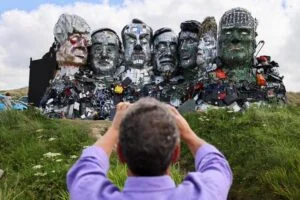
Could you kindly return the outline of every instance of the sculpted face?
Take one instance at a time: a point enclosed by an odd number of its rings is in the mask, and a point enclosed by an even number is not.
[[[182,31],[179,36],[179,66],[186,69],[189,68],[193,68],[197,65],[196,60],[197,62],[197,54],[199,41],[198,36],[197,34],[189,31]]]
[[[255,42],[257,22],[255,18],[253,18],[250,12],[245,9],[241,8],[234,8],[224,13],[220,21],[220,28],[218,40],[218,51],[219,55],[227,68],[235,68],[240,66],[249,67],[249,64],[251,64],[255,50]]]
[[[143,66],[149,64],[151,60],[151,28],[146,25],[147,24],[139,23],[133,23],[129,25],[124,29],[123,38],[125,58],[126,64],[127,66],[139,69],[143,68]]]
[[[110,75],[114,73],[117,67],[119,59],[120,53],[119,44],[119,40],[116,34],[110,31],[102,31],[92,35],[91,59],[91,66],[93,70],[96,74],[106,75]]]
[[[221,30],[220,38],[219,39],[219,43],[221,47],[220,51],[220,55],[222,59],[227,65],[230,63],[234,64],[238,64],[249,63],[249,62],[252,58],[255,51],[254,40],[255,42],[255,36],[251,29],[243,28],[227,28],[229,29],[225,29]]]
[[[154,41],[154,56],[156,68],[162,75],[167,76],[171,74],[175,71],[176,68],[178,63],[177,54],[177,37],[175,33],[170,31],[171,32],[164,32],[157,36]]]
[[[74,33],[69,36],[67,40],[63,43],[61,45],[58,51],[57,50],[56,58],[59,65],[70,66],[82,66],[86,64],[87,60],[88,50],[87,52],[87,47],[89,43],[89,36],[88,34],[84,34]]]

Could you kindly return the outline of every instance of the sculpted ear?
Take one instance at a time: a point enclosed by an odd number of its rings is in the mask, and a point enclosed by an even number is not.
[[[180,156],[180,145],[178,144],[176,144],[176,146],[173,152],[172,156],[172,160],[171,161],[173,164],[177,162],[179,160]]]
[[[122,148],[119,142],[117,146],[117,151],[118,157],[121,163],[125,164],[126,163],[125,159],[123,155]]]

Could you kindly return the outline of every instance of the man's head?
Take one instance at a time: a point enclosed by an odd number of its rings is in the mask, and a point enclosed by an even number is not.
[[[59,19],[54,28],[54,32],[55,40],[58,46],[58,50],[56,56],[57,61],[60,66],[83,66],[87,61],[87,56],[88,54],[87,47],[90,43],[90,28],[84,19],[76,15],[62,14]]]
[[[218,54],[226,66],[227,67],[231,67],[245,65],[249,64],[252,62],[255,51],[256,45],[255,36],[256,38],[256,33],[257,21],[252,17],[250,12],[245,9],[241,8],[234,8],[224,13],[220,21],[220,25],[218,43]]]
[[[131,106],[129,108],[120,126],[119,147],[118,149],[119,155],[122,161],[126,162],[131,172],[137,176],[159,176],[165,174],[172,161],[177,161],[179,154],[179,147],[178,143],[179,139],[179,134],[173,117],[166,105],[152,98],[142,98]]]
[[[197,63],[197,56],[199,41],[199,37],[201,33],[201,23],[195,20],[190,20],[184,22],[180,24],[181,31],[179,34],[179,66],[185,69],[192,68],[196,67]]]
[[[91,66],[93,70],[96,74],[105,75],[113,75],[119,63],[121,50],[121,43],[117,34],[113,30],[106,28],[104,29],[100,29],[95,31],[92,35],[92,45],[90,53],[92,54],[90,55],[91,61]]]
[[[122,31],[121,33],[124,49],[125,58],[126,66],[127,66],[140,69],[144,67],[145,65],[149,65],[151,61],[151,47],[152,47],[151,43],[153,32],[151,28],[143,22],[142,21],[137,19],[133,19],[131,24],[125,26]]]
[[[168,76],[172,74],[176,69],[178,64],[177,52],[178,40],[177,36],[173,30],[168,28],[161,28],[155,32],[153,38],[154,42],[154,52],[155,68],[158,72],[164,76]]]

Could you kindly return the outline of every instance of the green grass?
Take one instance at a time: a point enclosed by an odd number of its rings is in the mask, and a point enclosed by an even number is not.
[[[288,106],[290,107],[270,107],[255,109],[251,109],[244,113],[230,113],[225,110],[217,110],[206,113],[192,113],[185,116],[193,129],[200,136],[220,149],[228,159],[234,175],[234,181],[228,198],[233,200],[264,199],[300,199],[300,107]],[[84,147],[93,144],[94,140],[88,136],[90,129],[82,123],[77,123],[70,120],[59,120],[47,119],[34,110],[29,110],[25,112],[8,111],[0,113],[0,168],[5,171],[5,175],[0,180],[0,200],[64,199],[69,199],[66,189],[66,173],[76,159],[71,156],[79,156]],[[171,168],[172,176],[177,184],[181,182],[188,171],[194,170],[194,161],[186,146],[182,144],[181,161]],[[111,168],[107,176],[122,190],[126,177],[126,167],[118,162],[115,153],[111,159]],[[58,153],[60,155],[50,158],[44,157],[47,152]],[[38,169],[33,168],[38,165],[42,166]]]
[[[230,199],[300,199],[300,109],[296,107],[278,108],[274,107],[266,108],[253,109],[249,110],[245,113],[229,113],[225,111],[215,111],[204,114],[191,114],[186,116],[190,124],[197,134],[206,140],[218,147],[228,159],[234,175],[234,182],[230,194]],[[186,168],[193,169],[191,164],[192,158],[189,156],[185,156]]]

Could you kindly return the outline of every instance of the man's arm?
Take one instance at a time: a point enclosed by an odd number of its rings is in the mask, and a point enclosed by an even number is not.
[[[169,106],[170,110],[174,117],[180,134],[181,139],[187,144],[190,150],[194,157],[199,148],[206,143],[205,141],[197,136],[190,127],[188,123],[187,122],[177,110],[177,109],[171,106]]]
[[[104,199],[107,197],[114,199],[113,197],[119,194],[119,189],[112,184],[107,178],[106,175],[109,168],[109,157],[114,147],[118,140],[119,130],[120,123],[123,118],[126,111],[129,105],[128,103],[121,103],[117,105],[117,111],[111,126],[105,134],[92,146],[85,149],[79,159],[72,167],[69,171],[67,175],[67,186],[70,193],[71,199],[90,199],[88,200]]]
[[[196,135],[190,127],[186,121],[175,108],[171,107],[170,109],[174,117],[182,139],[188,146],[191,152],[195,158],[195,164],[196,172],[192,173],[189,173],[184,182],[188,184],[192,183],[194,190],[194,195],[198,195],[200,199],[227,199],[228,192],[232,183],[232,173],[229,165],[223,154],[218,151],[215,147],[207,143]]]
[[[109,157],[112,151],[114,146],[116,145],[118,141],[120,124],[130,104],[125,102],[122,102],[117,105],[116,113],[111,126],[108,130],[94,145],[103,149]]]

